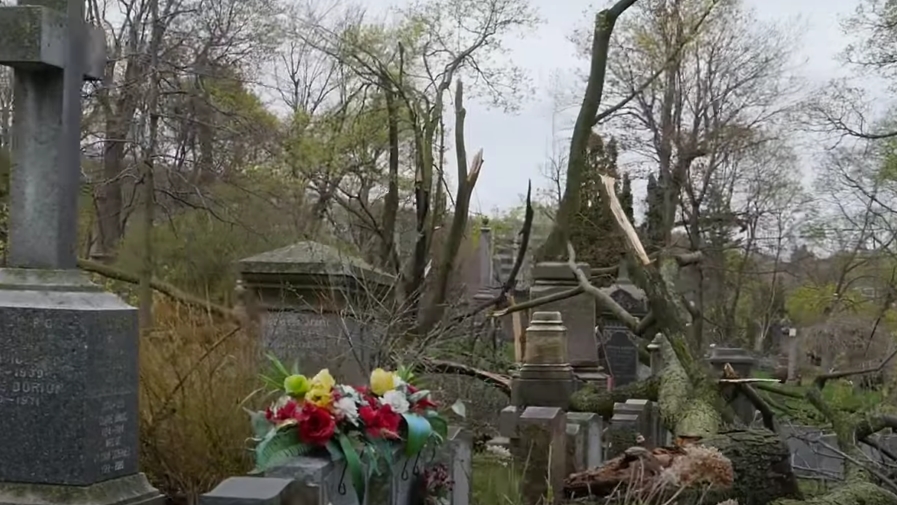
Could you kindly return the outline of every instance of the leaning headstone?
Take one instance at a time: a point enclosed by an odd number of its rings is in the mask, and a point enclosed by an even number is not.
[[[300,242],[289,246],[241,260],[238,264],[243,283],[259,300],[264,310],[261,322],[262,341],[266,349],[288,363],[298,358],[303,371],[313,373],[322,368],[327,368],[344,382],[353,383],[363,382],[378,359],[384,333],[378,330],[377,320],[371,314],[376,303],[388,294],[394,283],[393,277],[338,249],[315,242]]]
[[[539,310],[560,312],[568,330],[567,352],[566,361],[572,366],[577,378],[582,381],[605,383],[606,377],[599,368],[597,345],[595,337],[595,301],[590,295],[584,293],[571,298],[541,306]],[[560,262],[537,263],[533,271],[534,283],[530,291],[530,298],[533,299],[557,293],[578,286],[578,282],[567,264]],[[587,276],[590,272],[590,265],[582,263],[577,265]]]
[[[638,380],[639,360],[638,349],[635,343],[636,337],[613,313],[606,311],[601,314],[603,333],[601,337],[601,365],[607,374],[612,377],[613,387],[624,386]],[[647,299],[645,293],[632,282],[628,274],[627,262],[625,258],[621,261],[618,273],[618,278],[614,284],[602,290],[629,313],[636,317],[644,317],[647,313]]]
[[[561,502],[566,469],[567,452],[566,447],[566,418],[563,411],[556,407],[527,407],[520,417],[521,441],[515,448],[514,457],[520,467],[525,469],[521,481],[521,494],[528,505],[542,505],[557,504]]]
[[[138,471],[138,330],[136,310],[102,289],[77,270],[76,241],[80,173],[81,93],[84,78],[101,79],[105,63],[105,35],[102,29],[85,26],[82,2],[67,3],[61,0],[34,0],[0,8],[0,65],[14,67],[14,108],[7,268],[0,270],[0,471],[0,502],[5,505],[59,503],[102,505],[159,503],[163,498]],[[68,19],[67,7],[77,10]]]
[[[200,496],[199,505],[316,505],[314,494],[310,493],[296,481],[291,479],[256,477],[232,477],[223,481],[211,491]]]
[[[567,360],[566,346],[568,332],[563,323],[559,312],[535,312],[526,331],[526,361],[519,371],[519,378],[514,379],[517,392],[517,408],[533,406],[555,406],[567,410],[573,390],[573,371]]]
[[[730,348],[714,347],[708,360],[717,375],[721,374],[725,365],[729,363],[740,378],[750,378],[757,360],[742,348]],[[751,425],[755,415],[755,408],[749,399],[737,393],[734,387],[730,385],[721,388],[721,392],[729,401],[738,418],[746,425]]]

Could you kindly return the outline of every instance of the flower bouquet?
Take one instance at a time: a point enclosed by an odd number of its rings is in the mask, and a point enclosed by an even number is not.
[[[328,453],[333,460],[345,460],[350,478],[361,505],[367,480],[384,466],[391,470],[395,457],[403,453],[407,457],[414,457],[429,443],[440,444],[445,440],[448,422],[436,412],[437,405],[432,401],[429,391],[419,389],[413,385],[414,377],[410,370],[401,367],[395,373],[378,368],[371,373],[370,384],[363,386],[338,385],[327,369],[323,369],[310,379],[299,373],[296,366],[290,371],[276,358],[269,356],[275,371],[261,378],[278,397],[264,412],[250,412],[254,432],[256,472],[262,472],[293,457],[317,453]]]

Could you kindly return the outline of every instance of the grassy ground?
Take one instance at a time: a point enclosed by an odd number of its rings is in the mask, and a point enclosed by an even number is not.
[[[521,478],[519,469],[515,468],[513,461],[488,453],[478,453],[473,456],[473,468],[472,483],[473,505],[517,505],[523,503],[519,491]]]

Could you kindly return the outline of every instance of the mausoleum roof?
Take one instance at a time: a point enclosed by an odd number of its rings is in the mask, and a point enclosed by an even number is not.
[[[303,241],[284,247],[262,253],[238,261],[239,270],[243,273],[270,274],[315,275],[336,275],[360,277],[375,281],[390,282],[393,276],[372,266],[357,256],[345,252],[331,246],[312,241]]]

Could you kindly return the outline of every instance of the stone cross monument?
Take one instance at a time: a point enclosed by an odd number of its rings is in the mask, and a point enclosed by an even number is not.
[[[161,496],[138,471],[138,331],[136,310],[94,284],[76,268],[77,195],[79,190],[81,93],[83,79],[101,79],[105,62],[105,36],[101,30],[87,28],[83,20],[83,0],[21,0],[18,6],[0,7],[0,63],[14,68],[14,102],[9,249],[9,268],[0,269],[0,462],[0,503],[37,505],[55,503],[103,505],[161,503]]]

